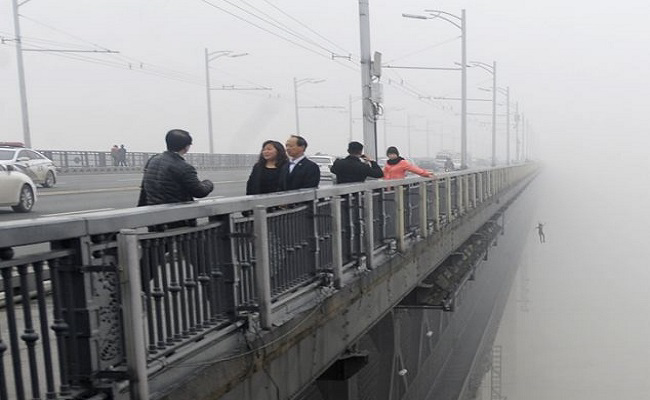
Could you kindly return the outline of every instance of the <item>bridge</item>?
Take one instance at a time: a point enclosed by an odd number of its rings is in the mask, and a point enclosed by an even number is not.
[[[217,199],[193,204],[167,205],[6,223],[0,231],[3,312],[0,318],[0,399],[48,398],[145,399],[454,399],[469,398],[490,366],[491,342],[516,269],[508,259],[530,229],[522,196],[538,171],[536,163],[444,174],[437,179],[417,178],[335,186],[272,195]],[[165,230],[146,228],[187,220],[197,225]]]

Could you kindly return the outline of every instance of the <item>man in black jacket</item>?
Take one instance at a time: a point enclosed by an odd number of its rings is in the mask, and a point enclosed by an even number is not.
[[[379,178],[383,177],[383,173],[381,167],[373,160],[363,154],[363,145],[358,142],[354,141],[349,143],[348,148],[349,156],[343,159],[337,159],[330,169],[332,173],[336,175],[336,180],[337,184],[350,183],[363,183],[368,177]]]
[[[142,206],[193,201],[194,199],[206,197],[213,189],[213,183],[209,180],[199,181],[195,168],[184,160],[183,155],[187,153],[192,143],[192,139],[189,133],[183,130],[174,129],[168,132],[165,138],[168,150],[152,157],[145,166],[138,206]]]
[[[280,191],[310,188],[317,188],[320,181],[320,170],[317,164],[307,158],[304,153],[307,147],[307,142],[302,136],[291,135],[285,145],[289,161],[282,169],[280,173]]]

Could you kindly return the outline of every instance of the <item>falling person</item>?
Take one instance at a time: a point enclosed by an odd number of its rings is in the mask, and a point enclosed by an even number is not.
[[[545,243],[545,235],[543,230],[544,224],[540,222],[539,222],[535,229],[538,231],[538,232],[540,243]]]

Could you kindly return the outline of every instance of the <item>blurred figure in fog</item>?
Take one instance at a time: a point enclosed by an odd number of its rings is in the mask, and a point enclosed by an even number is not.
[[[119,160],[119,148],[116,143],[111,149],[111,155],[113,162],[113,166],[118,166]]]
[[[385,179],[404,179],[407,171],[425,177],[433,177],[432,173],[416,166],[412,164],[400,156],[397,148],[393,146],[387,148],[386,154],[388,158],[384,167],[383,173]]]
[[[368,177],[379,178],[383,177],[383,173],[380,166],[375,161],[363,154],[363,145],[358,142],[354,141],[349,143],[348,148],[349,155],[345,158],[336,160],[330,169],[332,173],[336,175],[336,184],[353,183],[363,183]]]
[[[278,141],[268,140],[263,143],[259,158],[257,162],[253,167],[247,182],[246,189],[246,194],[250,195],[272,193],[280,190],[280,174],[281,170],[288,162],[288,158],[284,146]]]
[[[127,151],[124,145],[122,144],[118,150],[118,165],[121,166],[127,166],[126,157],[126,156]]]
[[[453,171],[454,171],[455,168],[453,160],[449,157],[448,156],[444,164],[444,168],[446,172]]]

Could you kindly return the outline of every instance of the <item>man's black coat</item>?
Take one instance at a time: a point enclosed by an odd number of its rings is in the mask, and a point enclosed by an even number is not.
[[[305,157],[296,164],[290,173],[290,163],[288,163],[282,167],[280,178],[280,190],[283,191],[318,187],[320,180],[320,170],[317,164]]]
[[[330,169],[337,177],[337,184],[350,183],[357,183],[364,182],[369,177],[379,178],[383,177],[383,173],[381,169],[375,161],[372,161],[368,163],[364,162],[357,156],[351,155],[343,159],[337,159]]]

